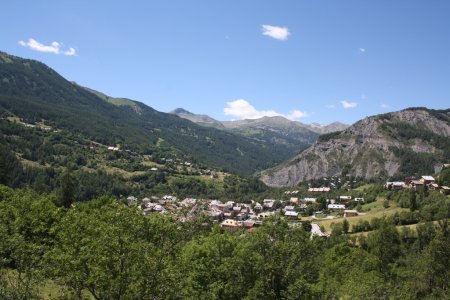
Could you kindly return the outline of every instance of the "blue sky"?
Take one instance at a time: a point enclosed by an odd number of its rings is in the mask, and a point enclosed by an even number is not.
[[[210,1],[21,1],[6,0],[2,4],[0,50],[19,56],[42,61],[70,80],[113,96],[132,98],[164,112],[181,107],[196,113],[207,114],[219,120],[253,118],[264,115],[281,115],[306,123],[354,122],[366,116],[416,106],[439,109],[450,108],[450,1],[391,1],[329,1],[321,0],[266,1],[262,0]]]

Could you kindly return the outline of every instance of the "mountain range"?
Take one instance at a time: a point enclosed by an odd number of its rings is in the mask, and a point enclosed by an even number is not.
[[[308,125],[296,121],[292,121],[280,116],[266,117],[255,119],[247,119],[231,121],[218,121],[206,115],[197,115],[182,108],[178,108],[170,112],[171,113],[189,120],[200,125],[208,127],[212,127],[246,137],[256,141],[265,143],[274,147],[283,146],[288,152],[292,156],[302,151],[314,143],[318,138],[320,134],[343,130],[349,126],[342,123],[336,122],[329,125],[322,125],[316,124]]]
[[[252,128],[266,128],[267,130],[290,129],[293,131],[300,131],[304,132],[307,130],[319,134],[324,134],[332,132],[339,131],[346,129],[349,125],[340,122],[336,122],[326,125],[315,123],[309,125],[296,121],[289,120],[281,116],[265,117],[254,119],[248,119],[229,121],[219,121],[207,115],[201,114],[196,114],[188,111],[182,108],[177,108],[170,112],[182,118],[187,119],[202,126],[213,127],[221,129]]]
[[[325,126],[316,124],[308,125],[288,120],[282,117],[266,117],[258,119],[220,122],[205,115],[197,115],[182,109],[177,109],[171,113],[162,113],[140,102],[124,98],[116,98],[69,81],[41,62],[25,59],[0,52],[0,118],[17,117],[28,123],[40,122],[82,137],[87,140],[132,150],[142,154],[166,153],[207,166],[248,176],[260,172],[262,181],[271,186],[291,186],[306,181],[336,175],[346,175],[373,180],[390,178],[395,179],[413,175],[432,174],[444,163],[450,162],[450,110],[432,110],[425,108],[414,108],[365,118],[349,127],[345,124],[335,123]]]
[[[87,139],[109,145],[119,145],[124,148],[149,154],[155,151],[166,151],[208,166],[226,170],[243,175],[250,175],[259,170],[274,166],[292,156],[293,152],[281,144],[269,144],[265,141],[247,137],[227,131],[199,125],[174,115],[160,112],[140,102],[124,98],[114,98],[94,90],[85,88],[67,80],[43,63],[33,60],[25,59],[0,52],[0,117],[14,116],[30,123],[43,121],[57,128],[82,135]]]
[[[432,110],[424,108],[413,108],[395,112],[368,117],[342,131],[321,136],[316,143],[287,162],[263,173],[261,179],[270,186],[291,186],[309,180],[338,175],[349,175],[366,179],[402,179],[407,176],[433,174],[445,163],[450,162],[450,109],[444,110]]]

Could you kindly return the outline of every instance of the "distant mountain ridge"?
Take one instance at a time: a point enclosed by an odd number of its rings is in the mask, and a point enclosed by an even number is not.
[[[333,132],[340,131],[344,130],[349,127],[349,125],[339,122],[334,122],[327,125],[318,124],[316,123],[312,123],[309,127],[311,130],[316,132],[320,134],[325,134]]]
[[[346,174],[367,179],[384,178],[402,178],[413,175],[433,174],[442,163],[450,161],[450,109],[444,110],[432,110],[424,108],[413,108],[400,111],[369,117],[357,122],[343,131],[322,135],[316,143],[289,161],[275,168],[262,172],[262,181],[271,186],[292,186],[304,181],[337,175]]]
[[[220,121],[206,115],[193,113],[182,108],[177,108],[168,113],[174,114],[203,126],[213,126],[217,128],[238,128],[243,127],[264,126],[281,127],[285,128],[290,126],[296,128],[306,129],[319,134],[324,134],[332,132],[339,131],[346,129],[349,125],[340,122],[336,122],[326,125],[315,123],[309,125],[296,121],[292,121],[280,116],[267,117],[267,116],[256,119],[246,119],[231,121]]]
[[[349,126],[338,122],[326,125],[313,124],[309,125],[294,121],[289,120],[281,116],[265,117],[254,119],[247,119],[231,121],[219,121],[205,115],[197,115],[182,108],[178,108],[170,112],[184,118],[203,126],[216,128],[227,131],[246,137],[254,139],[256,141],[262,141],[270,144],[274,146],[284,146],[291,155],[297,154],[315,142],[318,138],[320,134],[322,134],[344,129]]]

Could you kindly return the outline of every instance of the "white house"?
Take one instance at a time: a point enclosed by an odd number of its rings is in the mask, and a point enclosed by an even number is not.
[[[316,198],[305,198],[303,199],[305,202],[314,203],[316,202]]]
[[[345,209],[345,205],[341,204],[329,204],[328,207],[329,210],[343,210]]]

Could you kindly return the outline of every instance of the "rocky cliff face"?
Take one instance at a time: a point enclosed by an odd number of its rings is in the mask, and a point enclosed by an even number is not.
[[[392,177],[404,170],[414,169],[414,166],[405,166],[405,164],[415,164],[407,158],[408,153],[416,154],[425,161],[429,161],[439,165],[450,157],[450,110],[442,111],[434,111],[426,109],[408,109],[401,111],[365,118],[339,133],[324,135],[313,145],[283,165],[267,171],[261,177],[264,182],[271,186],[292,186],[304,181],[325,177],[340,175],[344,173],[367,179]]]

